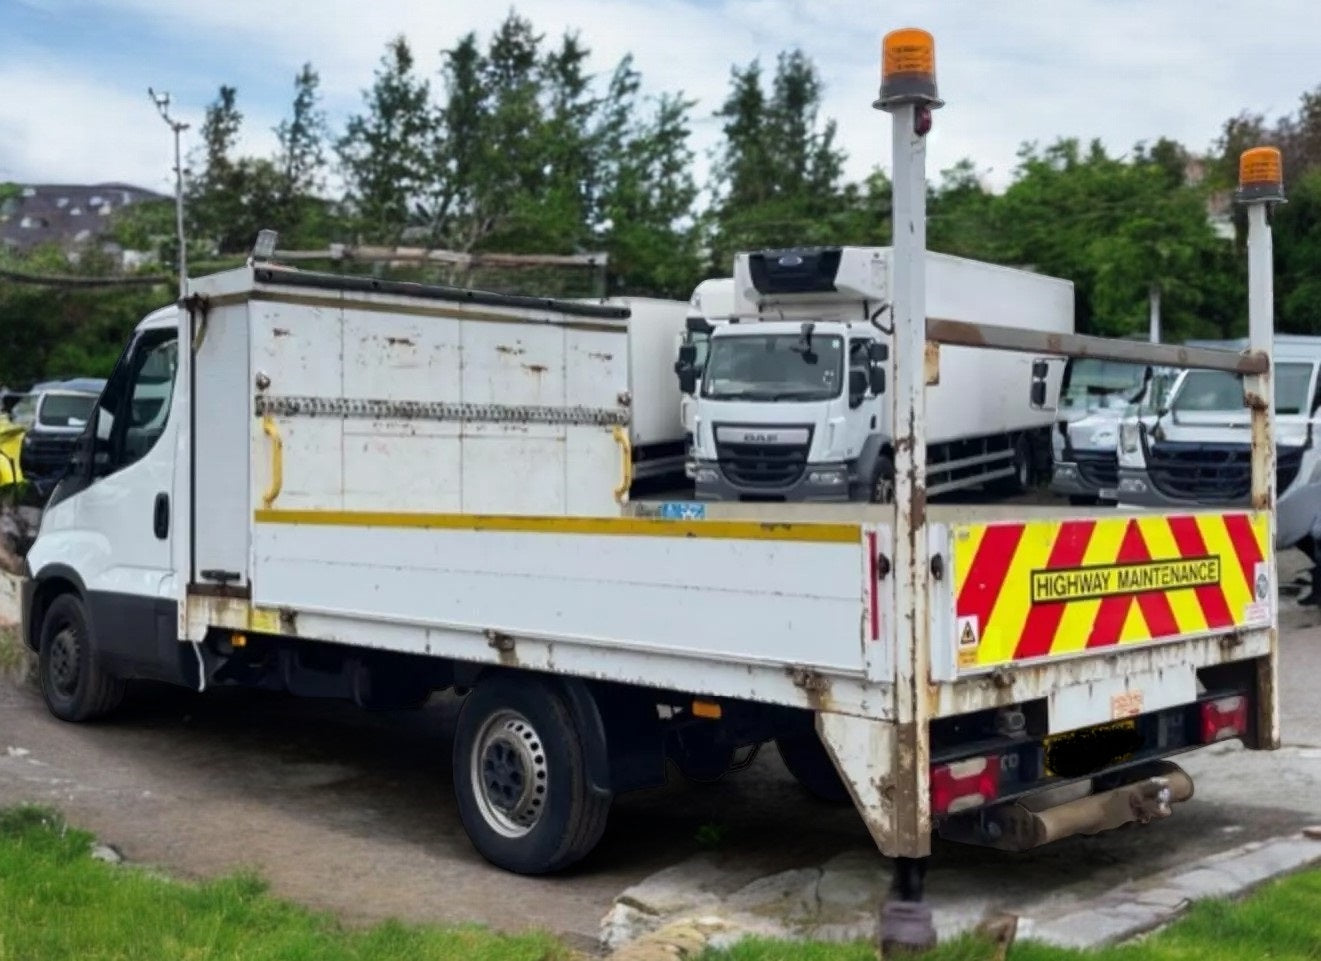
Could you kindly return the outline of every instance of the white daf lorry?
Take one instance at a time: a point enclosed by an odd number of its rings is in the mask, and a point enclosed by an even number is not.
[[[893,255],[889,248],[830,247],[741,253],[734,264],[735,320],[711,329],[708,356],[700,371],[690,367],[683,388],[695,398],[693,455],[688,470],[700,501],[887,501],[892,496],[895,431],[884,391],[893,374],[890,309],[894,294]],[[933,495],[988,485],[1003,493],[1021,493],[1049,463],[1053,409],[1031,403],[1034,358],[950,347],[941,349],[927,410],[928,492]],[[1073,284],[1034,273],[929,252],[924,257],[931,315],[1029,329],[1048,334],[1073,333]],[[1048,366],[1046,396],[1057,394],[1062,362]]]
[[[1269,300],[1254,299],[1251,351],[1182,350],[926,316],[924,123],[903,85],[881,98],[893,116],[896,238],[887,290],[895,475],[893,504],[703,504],[687,515],[629,499],[630,337],[622,309],[287,270],[262,263],[190,281],[186,298],[145,318],[112,373],[71,471],[58,486],[28,557],[22,621],[49,711],[69,722],[108,715],[133,677],[197,689],[240,684],[379,707],[418,705],[437,689],[461,693],[451,772],[460,818],[475,847],[493,863],[524,874],[557,871],[589,855],[602,835],[614,796],[664,781],[666,757],[700,759],[773,740],[793,774],[816,794],[851,801],[882,851],[896,859],[895,911],[916,912],[933,833],[1014,850],[1166,816],[1193,788],[1170,758],[1204,744],[1236,738],[1262,750],[1279,746],[1269,407],[1254,410],[1253,504],[1172,515],[927,504],[927,359],[949,386],[948,346],[996,358],[1057,353],[1231,370],[1270,391]],[[1254,244],[1267,229],[1263,199],[1248,210]],[[879,302],[863,315],[828,322],[870,325]],[[852,327],[833,332],[841,359]],[[835,349],[813,334],[820,363]],[[1016,368],[1005,392],[1023,390]]]

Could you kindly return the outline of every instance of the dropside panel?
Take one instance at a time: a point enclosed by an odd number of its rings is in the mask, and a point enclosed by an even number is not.
[[[275,511],[259,513],[255,530],[255,606],[473,632],[590,644],[603,649],[690,653],[697,660],[712,659],[752,666],[801,667],[861,676],[864,667],[861,637],[861,531],[841,525],[770,530],[758,524],[733,525],[618,519],[449,515],[366,515]],[[431,648],[419,631],[413,652],[446,655],[451,651]],[[365,646],[377,644],[369,632],[360,639]]]

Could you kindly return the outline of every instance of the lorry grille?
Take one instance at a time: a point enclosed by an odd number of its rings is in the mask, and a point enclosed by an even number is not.
[[[1074,450],[1074,457],[1080,478],[1090,486],[1106,489],[1115,489],[1118,483],[1118,465],[1117,454],[1113,452],[1082,452]]]
[[[1251,447],[1245,444],[1226,444],[1159,442],[1150,445],[1148,455],[1148,474],[1154,485],[1166,496],[1184,499],[1218,501],[1234,501],[1248,498],[1251,486]],[[1293,483],[1301,467],[1303,448],[1277,448],[1277,491],[1282,494]]]
[[[750,443],[716,442],[716,448],[719,464],[729,481],[739,486],[773,488],[786,487],[799,482],[806,468],[810,447],[810,438],[807,444],[781,445],[769,445]]]

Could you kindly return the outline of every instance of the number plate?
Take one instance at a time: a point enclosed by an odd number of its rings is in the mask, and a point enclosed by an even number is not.
[[[1141,746],[1142,740],[1138,732],[1136,719],[1126,719],[1045,738],[1043,742],[1045,776],[1082,777],[1128,759]]]

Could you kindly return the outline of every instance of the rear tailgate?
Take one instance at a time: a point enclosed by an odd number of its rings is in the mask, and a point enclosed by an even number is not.
[[[1262,512],[1234,511],[1170,515],[1152,514],[954,524],[936,531],[934,549],[944,542],[953,574],[949,592],[937,592],[933,640],[932,679],[945,682],[1002,669],[1024,667],[1273,626],[1274,622],[1274,560],[1271,554],[1270,515]]]

